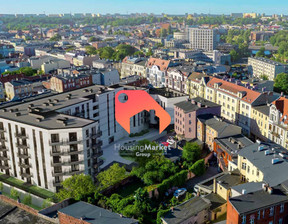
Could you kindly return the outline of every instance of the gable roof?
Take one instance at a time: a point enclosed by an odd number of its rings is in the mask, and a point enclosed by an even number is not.
[[[244,96],[240,99],[247,103],[252,104],[260,95],[261,97],[261,93],[258,92],[233,83],[220,79],[216,78],[212,78],[207,84],[208,87],[213,88],[214,88],[214,84],[220,84],[219,89],[221,91],[237,97],[238,92],[240,92],[244,93]]]
[[[281,112],[282,116],[280,119],[281,122],[282,120],[284,124],[288,124],[288,99],[284,97],[280,97],[279,99],[271,103],[274,104],[276,106],[277,110],[279,110]]]
[[[155,58],[151,57],[151,59],[150,57],[147,63],[147,67],[151,68],[154,65],[158,66],[159,70],[163,71],[167,70],[170,65],[171,60],[170,62],[170,60],[165,60],[157,58]]]

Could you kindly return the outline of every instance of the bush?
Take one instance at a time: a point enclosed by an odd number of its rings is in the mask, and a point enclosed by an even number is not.
[[[170,209],[162,210],[161,208],[157,213],[157,224],[162,224],[161,216],[162,218],[166,213],[170,211]]]
[[[44,200],[42,205],[42,209],[44,209],[51,206],[51,203],[53,200],[49,198],[48,198]]]
[[[30,205],[32,202],[32,198],[30,194],[27,195],[26,194],[23,200],[23,203],[26,205]]]
[[[199,160],[192,165],[189,169],[192,173],[193,172],[196,176],[200,176],[204,174],[206,169],[205,163],[204,159],[200,159],[202,160]]]
[[[14,189],[16,188],[11,188],[10,195],[13,199],[17,199],[20,195],[18,191],[16,190]]]
[[[2,182],[0,182],[0,191],[3,191],[4,187]]]

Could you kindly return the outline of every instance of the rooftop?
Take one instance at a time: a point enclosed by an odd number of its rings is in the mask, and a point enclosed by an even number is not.
[[[260,106],[256,106],[252,108],[263,114],[267,116],[269,116],[270,111],[270,107],[267,105],[264,105]]]
[[[173,98],[187,96],[187,98],[189,97],[185,94],[174,90],[169,89],[164,87],[165,88],[153,88],[149,89],[149,94],[155,94],[160,95],[167,98]]]
[[[255,57],[253,58],[248,58],[251,59],[258,60],[263,62],[278,66],[286,66],[284,64],[271,60],[266,58],[260,57]]]
[[[238,154],[243,157],[244,157],[248,160],[263,173],[264,177],[263,180],[271,186],[275,186],[281,183],[287,179],[288,161],[288,151],[279,145],[274,143],[254,143],[242,149]]]
[[[229,199],[230,202],[233,206],[238,212],[240,214],[250,213],[253,211],[258,210],[262,208],[271,207],[269,206],[274,205],[279,203],[283,203],[288,201],[288,197],[285,192],[287,192],[280,186],[278,186],[274,188],[272,194],[262,189],[258,191],[252,192],[235,197]]]
[[[201,108],[218,107],[220,107],[221,106],[217,104],[200,97],[197,97],[190,100],[184,101],[175,104],[173,105],[181,109],[186,113],[190,112],[195,111]],[[200,104],[197,104],[198,103]]]
[[[108,224],[112,223],[123,224],[129,224],[138,223],[138,221],[134,219],[123,217],[119,214],[110,211],[90,204],[85,202],[79,201],[79,202],[75,203],[64,208],[59,210],[58,212],[71,216],[80,220],[81,219],[86,222],[88,223],[95,224]]]

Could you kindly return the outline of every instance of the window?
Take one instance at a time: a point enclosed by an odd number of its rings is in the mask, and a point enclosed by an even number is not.
[[[246,216],[244,214],[242,217],[242,224],[245,224],[246,222]]]
[[[251,172],[250,171],[250,166],[248,166],[247,173]]]
[[[271,207],[270,210],[269,216],[273,216],[274,212],[274,207]]]
[[[259,170],[257,170],[256,175],[259,176]]]
[[[253,216],[255,215],[251,215],[250,218],[250,224],[254,224],[255,217]]]
[[[284,211],[284,204],[281,204],[280,207],[280,213],[283,213]]]
[[[242,163],[242,169],[245,170],[246,170],[246,163]]]
[[[280,218],[278,223],[281,224],[283,224],[283,220],[284,219]]]
[[[259,209],[257,217],[258,221],[261,217],[261,213]]]

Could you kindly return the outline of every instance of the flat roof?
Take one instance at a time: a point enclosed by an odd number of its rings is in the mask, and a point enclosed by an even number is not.
[[[211,108],[212,107],[219,107],[221,106],[217,104],[200,97],[196,97],[188,101],[184,101],[174,104],[177,107],[183,110],[185,111],[183,112],[190,112],[195,111],[201,108],[205,108],[206,106]],[[201,103],[202,107],[199,107],[196,102]]]

